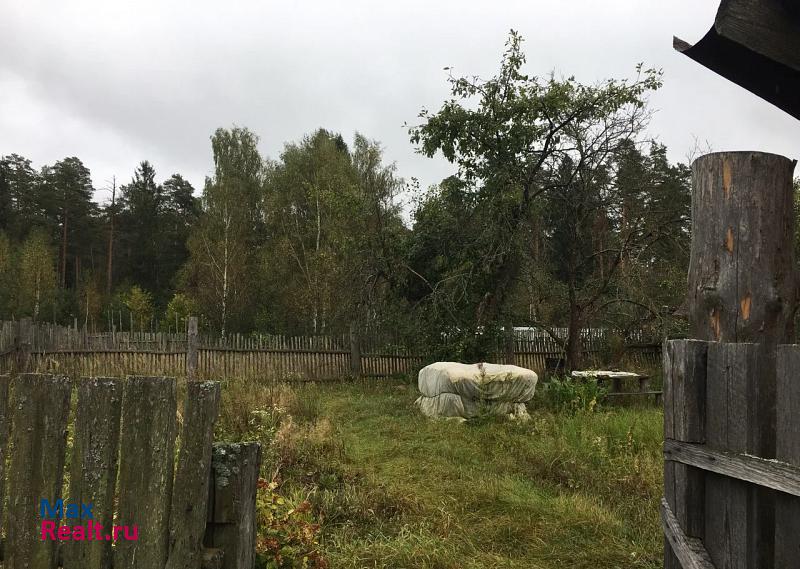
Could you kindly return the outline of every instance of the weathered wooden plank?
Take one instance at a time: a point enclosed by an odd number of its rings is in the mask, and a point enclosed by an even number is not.
[[[753,484],[794,496],[800,496],[800,467],[774,459],[764,459],[746,454],[731,453],[712,449],[704,445],[668,440],[664,443],[664,459],[696,467],[712,473]]]
[[[66,377],[31,374],[22,374],[13,381],[11,413],[12,421],[10,454],[13,458],[9,470],[9,493],[5,569],[51,569],[56,567],[58,542],[54,539],[41,540],[44,520],[40,517],[41,500],[46,498],[51,505],[62,498],[62,488],[71,387],[70,381]],[[58,524],[60,520],[47,520]]]
[[[736,454],[750,453],[753,439],[755,408],[752,391],[758,382],[763,356],[763,348],[756,344],[722,344],[711,344],[708,351],[707,410],[706,439],[710,449]],[[712,559],[716,565],[733,569],[761,567],[754,560],[759,551],[772,550],[772,544],[755,544],[756,527],[751,488],[743,481],[709,473],[706,478],[706,517],[705,544]]]
[[[3,528],[6,481],[6,467],[8,456],[8,439],[10,432],[9,396],[11,379],[9,375],[0,375],[0,532]]]
[[[208,513],[208,521],[204,543],[206,547],[218,548],[224,550],[223,569],[239,569],[253,566],[255,553],[256,524],[255,503],[257,485],[261,460],[261,448],[259,443],[214,443],[212,460],[211,479],[211,507]]]
[[[35,330],[31,318],[26,317],[19,320],[17,324],[17,329],[15,341],[16,359],[16,372],[21,373],[31,371],[31,354],[35,347],[35,339],[34,341]]]
[[[187,341],[186,370],[188,381],[193,381],[197,379],[198,355],[198,321],[197,317],[189,317],[187,320]]]
[[[121,380],[113,378],[86,378],[79,382],[77,389],[78,397],[70,472],[70,484],[69,499],[72,503],[93,504],[93,515],[92,522],[95,528],[99,524],[103,535],[113,527],[113,520],[122,397]],[[62,546],[63,569],[108,569],[112,558],[112,541],[82,540],[65,542]],[[70,525],[86,525],[87,519],[70,520]]]
[[[716,569],[714,564],[700,539],[687,536],[682,530],[678,521],[666,500],[662,498],[660,510],[666,541],[674,552],[679,563],[678,567],[685,569]]]
[[[800,345],[784,345],[777,348],[777,413],[776,458],[795,467],[800,467],[800,384],[798,380],[800,373]],[[775,567],[800,567],[800,498],[780,496],[776,501],[775,524]],[[795,475],[797,485],[795,495],[800,497],[800,468]]]
[[[210,474],[214,425],[218,415],[220,396],[220,383],[210,382],[188,382],[180,450],[173,494],[170,521],[170,551],[166,569],[195,569],[200,563],[203,552],[202,548],[207,518],[207,502],[204,498],[209,495]]]
[[[351,325],[349,339],[350,337],[350,369],[351,375],[356,377],[362,375],[362,357],[360,345],[360,339],[355,328]]]
[[[114,569],[147,569],[164,566],[168,557],[169,527],[169,514],[172,496],[176,421],[176,384],[174,378],[130,376],[124,381],[124,389],[120,451],[118,524],[138,528],[138,540],[117,540],[114,550]]]
[[[663,372],[665,397],[664,426],[665,438],[700,443],[705,442],[705,420],[706,378],[708,342],[693,340],[666,341],[663,352]],[[704,532],[704,506],[705,484],[703,471],[665,460],[664,475],[666,500],[674,512],[683,531],[689,536],[702,539]],[[665,551],[665,567],[679,567],[675,556]]]
[[[721,4],[715,22],[715,27],[718,33],[729,39],[794,70],[800,71],[800,25],[796,18],[789,18],[781,0],[727,0]]]

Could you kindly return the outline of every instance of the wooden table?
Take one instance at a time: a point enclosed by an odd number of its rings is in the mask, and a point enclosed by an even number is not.
[[[654,395],[657,403],[658,403],[662,395],[662,391],[650,391],[650,376],[631,372],[627,372],[607,370],[588,370],[586,371],[572,371],[572,377],[578,379],[595,379],[600,386],[610,381],[612,386],[608,395],[612,397],[624,395]],[[637,379],[639,386],[638,392],[626,392],[622,391],[622,381],[625,379]]]

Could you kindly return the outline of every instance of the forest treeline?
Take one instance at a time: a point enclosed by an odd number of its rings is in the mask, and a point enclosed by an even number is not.
[[[423,191],[400,177],[378,142],[357,134],[352,141],[323,128],[287,145],[276,159],[260,155],[257,135],[244,127],[219,129],[210,137],[214,169],[202,188],[194,188],[181,174],[161,173],[145,160],[112,191],[97,193],[89,169],[75,156],[38,168],[16,153],[0,157],[0,318],[23,317],[102,329],[181,329],[188,313],[200,315],[203,328],[214,333],[342,334],[353,326],[379,334],[387,332],[452,357],[478,357],[506,326],[569,327],[565,348],[573,365],[579,356],[579,330],[587,326],[664,331],[676,324],[672,315],[683,300],[690,235],[690,183],[688,166],[669,162],[665,146],[642,140],[648,117],[647,95],[662,84],[659,72],[639,68],[637,78],[584,85],[571,78],[526,76],[520,36],[511,32],[498,74],[488,79],[449,76],[452,96],[435,112],[424,110],[408,130],[411,141],[424,155],[444,154],[458,173]]]

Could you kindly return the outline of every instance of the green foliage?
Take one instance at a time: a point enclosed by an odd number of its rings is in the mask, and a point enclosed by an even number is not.
[[[320,547],[319,540],[320,525],[314,521],[309,500],[303,500],[298,504],[294,504],[277,492],[278,486],[277,482],[259,478],[256,500],[256,522],[259,529],[256,545],[257,560],[256,569],[327,569],[329,565],[319,551]]]
[[[583,412],[596,412],[607,396],[607,389],[599,386],[597,382],[592,380],[582,381],[577,381],[569,377],[552,377],[543,386],[541,390],[541,396],[544,406],[555,412],[573,414]]]
[[[47,235],[43,230],[35,229],[29,235],[21,247],[19,258],[19,275],[17,297],[18,307],[22,313],[32,316],[34,320],[38,319],[46,306],[52,302],[56,287],[56,275],[53,255]]]
[[[150,320],[153,315],[153,302],[152,295],[135,284],[123,296],[123,300],[124,304],[129,311],[133,319],[134,325],[139,327],[140,331],[150,327]]]
[[[199,313],[195,302],[187,295],[177,291],[170,300],[164,313],[160,326],[162,330],[169,330],[182,331],[186,329],[186,322],[188,317]]]
[[[572,77],[527,75],[521,36],[511,31],[497,74],[488,78],[450,76],[450,96],[437,112],[422,111],[419,124],[409,129],[410,138],[426,156],[440,152],[457,167],[457,174],[423,191],[401,178],[378,142],[359,134],[350,140],[323,128],[287,145],[274,161],[260,156],[258,135],[244,127],[217,129],[210,138],[214,169],[198,200],[190,183],[177,173],[162,181],[149,161],[141,161],[112,203],[97,207],[89,169],[73,156],[36,170],[28,159],[15,154],[0,157],[0,226],[7,237],[12,269],[19,267],[22,247],[35,227],[43,234],[51,251],[56,287],[46,308],[30,303],[30,287],[15,277],[0,293],[0,317],[34,313],[63,323],[118,327],[180,329],[187,313],[197,311],[205,331],[214,333],[345,334],[353,326],[376,344],[405,346],[434,357],[478,361],[498,353],[499,330],[509,325],[571,326],[567,351],[574,365],[579,327],[589,325],[626,330],[646,328],[659,334],[680,332],[681,323],[670,316],[682,299],[689,238],[688,167],[669,164],[664,146],[640,144],[639,136],[649,117],[646,97],[661,85],[659,72],[638,67],[636,77],[584,85]],[[150,294],[149,307],[134,314],[113,290],[125,294],[134,286]],[[413,198],[410,212],[401,206],[406,195]]]
[[[574,366],[580,351],[578,332],[588,321],[605,316],[610,307],[640,325],[662,311],[648,299],[660,287],[653,281],[645,283],[648,292],[626,288],[634,273],[642,279],[663,277],[675,260],[685,266],[688,191],[684,170],[670,171],[661,147],[652,146],[649,157],[638,151],[637,141],[649,119],[647,95],[661,86],[661,72],[639,66],[634,80],[608,80],[592,85],[579,84],[574,78],[538,77],[525,74],[521,36],[512,30],[498,74],[488,79],[450,76],[451,96],[435,114],[425,109],[419,114],[423,122],[408,129],[411,139],[427,157],[440,153],[458,168],[458,177],[448,179],[421,200],[414,213],[415,222],[409,256],[416,282],[412,279],[410,295],[426,309],[420,314],[424,329],[435,329],[434,336],[443,337],[443,326],[463,331],[468,336],[509,319],[526,320],[536,324],[570,326],[566,357]],[[673,286],[657,300],[673,306],[679,301]]]

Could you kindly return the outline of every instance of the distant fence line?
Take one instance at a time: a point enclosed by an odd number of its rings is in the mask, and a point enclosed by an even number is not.
[[[232,334],[224,338],[201,335],[195,336],[196,363],[194,373],[199,378],[272,377],[290,380],[324,380],[358,375],[378,377],[415,372],[429,361],[400,343],[385,340],[373,334],[354,334],[302,336]],[[25,357],[24,368],[30,371],[67,373],[90,376],[128,374],[145,374],[179,376],[187,375],[187,353],[191,350],[189,334],[154,332],[114,332],[94,333],[76,328],[23,321],[0,321],[0,370],[10,371],[21,365],[20,358]],[[564,355],[561,343],[548,334],[525,328],[515,329],[512,348],[510,342],[491,359],[498,363],[512,363],[541,373]],[[640,331],[630,335],[625,350],[625,360],[632,366],[649,367],[660,362],[660,344],[644,341]],[[607,332],[603,329],[587,329],[582,332],[585,365],[599,366],[605,346]]]

